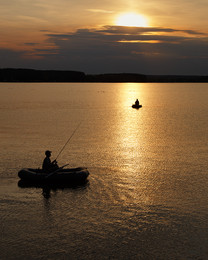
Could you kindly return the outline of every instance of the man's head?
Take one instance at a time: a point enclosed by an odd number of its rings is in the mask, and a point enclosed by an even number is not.
[[[47,150],[46,149],[45,154],[48,158],[49,157],[51,156],[51,151]]]

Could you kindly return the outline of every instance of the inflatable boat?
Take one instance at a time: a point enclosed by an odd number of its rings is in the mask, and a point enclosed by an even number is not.
[[[59,169],[54,172],[50,173],[46,173],[42,171],[44,170],[38,169],[27,168],[21,169],[18,173],[18,175],[21,180],[26,182],[37,183],[55,183],[53,184],[60,183],[70,184],[75,183],[82,183],[86,181],[88,176],[89,176],[89,172],[86,168],[81,167],[77,168]]]
[[[134,104],[133,103],[132,108],[136,108],[137,109],[142,107],[142,105],[138,105]]]

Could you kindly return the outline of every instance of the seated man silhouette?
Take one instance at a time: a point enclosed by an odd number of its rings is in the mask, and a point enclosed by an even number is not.
[[[47,173],[49,173],[55,171],[59,168],[55,159],[52,163],[50,158],[51,156],[51,151],[47,150],[46,152],[45,150],[45,154],[46,156],[43,162],[42,166],[42,170]]]
[[[136,99],[135,104],[137,106],[139,106],[139,101],[140,100]]]

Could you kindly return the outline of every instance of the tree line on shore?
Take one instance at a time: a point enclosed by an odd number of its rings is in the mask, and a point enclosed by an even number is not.
[[[22,69],[6,68],[4,69],[0,69],[0,82],[208,82],[208,76],[199,76],[177,75],[149,75],[133,73],[120,73],[98,74],[90,75],[83,72],[75,71],[50,70]]]

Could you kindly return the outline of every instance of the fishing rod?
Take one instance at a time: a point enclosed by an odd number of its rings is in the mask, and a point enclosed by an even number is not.
[[[75,133],[77,129],[78,129],[81,124],[81,122],[80,122],[69,138],[63,147],[58,154],[55,160],[56,161],[59,156],[62,152],[71,139]]]

